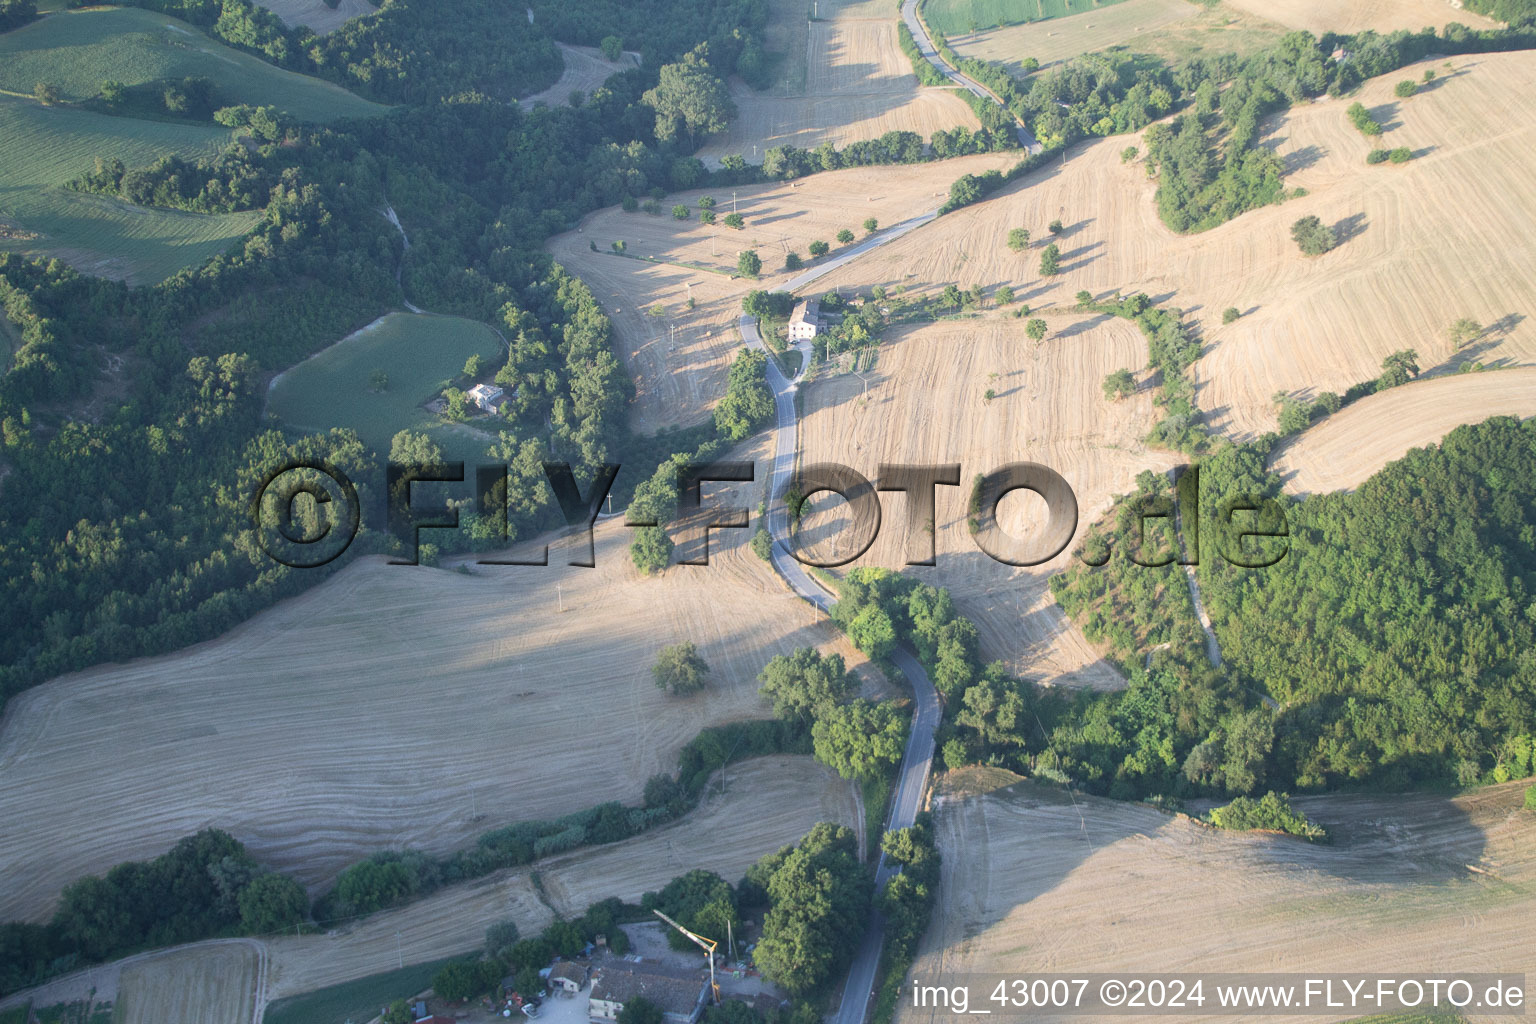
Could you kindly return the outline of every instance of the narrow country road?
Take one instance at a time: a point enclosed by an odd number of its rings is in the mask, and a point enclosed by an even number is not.
[[[794,380],[785,377],[774,357],[767,360],[767,378],[775,399],[774,453],[770,478],[768,529],[774,541],[771,551],[772,564],[797,595],[829,613],[835,595],[791,555],[786,545],[789,529],[788,516],[782,498],[793,472],[798,451],[798,425],[795,401],[800,383],[810,363],[810,344],[803,342],[796,346],[802,357],[800,369]],[[909,650],[898,647],[891,658],[913,688],[915,708],[887,828],[910,827],[919,809],[931,768],[934,751],[934,733],[942,717],[937,695],[923,668]],[[864,936],[851,964],[842,1000],[832,1024],[862,1024],[872,994],[884,935],[884,921],[878,911],[872,911]],[[782,290],[797,291],[865,252],[889,242],[936,218],[936,210],[898,224],[785,283]],[[738,322],[742,338],[749,347],[768,351],[754,319],[745,315]],[[882,852],[876,869],[876,892],[900,869],[887,864]]]
[[[939,53],[918,13],[918,0],[903,0],[901,12],[903,19],[912,35],[921,55],[948,79],[976,96],[992,100],[1007,109],[1000,97],[985,86],[949,65]],[[1019,143],[1031,154],[1038,154],[1043,148],[1027,127],[1020,121],[1017,128]]]

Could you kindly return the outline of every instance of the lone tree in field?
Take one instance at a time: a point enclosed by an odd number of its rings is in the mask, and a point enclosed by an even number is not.
[[[745,277],[755,278],[760,275],[762,267],[762,259],[755,250],[746,250],[739,253],[737,264],[737,272]]]
[[[617,35],[607,35],[600,40],[599,47],[606,59],[611,62],[617,62],[622,55],[622,41]]]
[[[1418,88],[1418,84],[1410,80],[1404,80],[1397,83],[1394,88],[1394,92],[1397,97],[1401,99],[1406,99],[1414,95]]]
[[[1309,256],[1318,256],[1331,250],[1336,244],[1336,237],[1332,229],[1326,225],[1314,214],[1299,219],[1292,225],[1291,236],[1303,253]]]
[[[1041,259],[1040,272],[1042,276],[1053,276],[1060,272],[1060,249],[1055,243],[1051,243],[1043,250]]]
[[[1460,318],[1449,326],[1447,333],[1453,350],[1459,350],[1477,339],[1484,332],[1481,324],[1469,318]]]
[[[1136,387],[1134,377],[1128,369],[1120,369],[1107,375],[1103,381],[1103,392],[1106,399],[1116,401],[1134,394]]]
[[[801,269],[803,265],[803,258],[796,252],[791,251],[786,255],[784,266],[785,270],[790,271],[795,271]]]
[[[839,244],[845,245],[851,243],[855,237],[852,231],[846,228],[838,231],[836,238]]]
[[[1021,252],[1028,248],[1030,240],[1030,233],[1028,229],[1020,228],[1013,228],[1009,232],[1007,245],[1013,252]]]
[[[1047,326],[1044,320],[1037,318],[1029,319],[1026,326],[1026,332],[1031,339],[1037,342],[1041,341],[1045,338],[1047,331]]]
[[[1380,391],[1407,383],[1419,374],[1420,368],[1417,359],[1417,352],[1413,349],[1396,351],[1384,359],[1382,366],[1383,371],[1376,384],[1376,389]]]
[[[723,219],[723,223],[727,226],[739,230],[743,229],[745,225],[745,219],[738,213],[733,213],[726,215]]]
[[[655,132],[658,141],[664,143],[675,142],[680,134],[686,134],[691,152],[696,146],[698,137],[723,130],[738,111],[725,85],[712,71],[707,60],[707,47],[701,46],[686,55],[681,62],[661,66],[657,86],[643,94],[641,103],[652,108],[656,113]]]
[[[701,691],[707,684],[710,670],[692,642],[683,642],[665,647],[659,652],[653,670],[653,676],[656,686],[674,696],[686,696]]]
[[[864,228],[867,233],[874,233],[878,228],[878,220],[872,216],[864,220],[863,225]]]
[[[1222,324],[1231,324],[1241,317],[1242,313],[1237,307],[1228,307],[1223,311],[1222,318]]]
[[[818,258],[827,254],[830,248],[827,242],[820,240],[809,242],[808,251],[813,258]]]
[[[1094,297],[1091,291],[1085,290],[1080,290],[1075,296],[1077,307],[1085,310],[1092,305]]]
[[[1048,229],[1052,235],[1060,235],[1064,229],[1063,221],[1057,219],[1050,222]]]
[[[997,287],[994,292],[994,301],[999,307],[1011,304],[1015,298],[1015,294],[1013,288],[1009,285],[1004,284]]]

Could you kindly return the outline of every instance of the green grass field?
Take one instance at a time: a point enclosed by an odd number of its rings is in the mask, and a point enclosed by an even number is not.
[[[265,1024],[340,1024],[369,1020],[378,1015],[379,1008],[398,998],[407,998],[429,987],[433,976],[448,960],[442,960],[424,964],[415,965],[273,1002],[268,1006],[264,1015]]]
[[[269,394],[268,410],[289,427],[316,432],[338,427],[351,429],[381,454],[388,454],[393,435],[404,428],[427,432],[452,460],[481,461],[488,441],[472,428],[444,423],[420,407],[460,373],[469,355],[477,353],[491,364],[499,363],[503,349],[499,336],[484,324],[462,318],[393,313],[369,329],[319,353],[278,376]],[[369,380],[375,370],[383,370],[390,380],[387,391],[373,392]]]
[[[923,18],[930,28],[949,37],[997,27],[1044,20],[1089,11],[1116,3],[1122,0],[928,0],[921,7]]]
[[[129,120],[72,108],[45,108],[32,101],[0,95],[0,230],[0,248],[33,256],[59,256],[86,273],[142,284],[159,282],[184,267],[200,265],[248,232],[260,218],[260,212],[206,215],[138,207],[111,198],[68,191],[61,186],[89,170],[96,155],[121,158],[129,167],[147,164],[170,152],[191,159],[216,154],[231,138],[227,129],[189,124]]]
[[[367,117],[385,112],[388,108],[371,103],[332,83],[281,69],[215,41],[188,24],[163,15],[132,8],[109,8],[56,13],[0,37],[0,90],[29,95],[40,81],[54,86],[65,100],[78,101],[97,96],[103,82],[111,79],[129,86],[201,75],[215,82],[221,102],[275,106],[300,120],[325,122],[345,117]]]

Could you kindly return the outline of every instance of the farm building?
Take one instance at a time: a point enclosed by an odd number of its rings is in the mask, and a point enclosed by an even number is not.
[[[816,298],[802,301],[795,306],[788,324],[788,337],[790,341],[812,340],[816,337],[821,327],[820,302]]]
[[[587,980],[587,970],[583,966],[568,962],[561,962],[552,968],[547,978],[548,987],[552,990],[561,990],[571,993],[579,992],[585,985]]]
[[[499,410],[504,396],[504,389],[493,384],[478,384],[471,388],[467,393],[468,398],[478,407],[484,411],[494,413]]]
[[[589,1005],[589,1017],[592,1024],[614,1024],[627,1001],[640,996],[662,1009],[664,1024],[696,1024],[707,997],[707,981],[688,980],[623,968],[606,967],[599,971],[593,981]]]

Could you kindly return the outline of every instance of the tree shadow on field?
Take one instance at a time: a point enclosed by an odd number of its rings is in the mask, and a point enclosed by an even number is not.
[[[1368,112],[1372,118],[1380,125],[1384,133],[1402,126],[1402,122],[1396,119],[1401,109],[1401,104],[1395,101],[1382,104],[1374,108],[1370,108]]]
[[[1310,168],[1318,162],[1328,152],[1318,145],[1309,145],[1288,154],[1282,160],[1283,174],[1288,175]]]
[[[1338,245],[1341,245],[1363,234],[1367,228],[1369,223],[1364,212],[1350,215],[1335,223],[1332,227]]]
[[[1443,883],[1473,876],[1469,866],[1479,864],[1487,847],[1487,835],[1449,795],[1434,793],[1388,793],[1378,794],[1336,794],[1294,798],[1293,805],[1330,832],[1326,845],[1277,840],[1272,848],[1272,863],[1294,864],[1354,882],[1383,884],[1394,887]],[[1389,777],[1399,771],[1431,771],[1428,765],[1415,766],[1405,762],[1420,760],[1412,754],[1377,773]]]
[[[1115,318],[1109,314],[1096,314],[1087,319],[1078,321],[1058,331],[1054,332],[1053,336],[1057,339],[1065,339],[1074,337],[1091,331]]]

